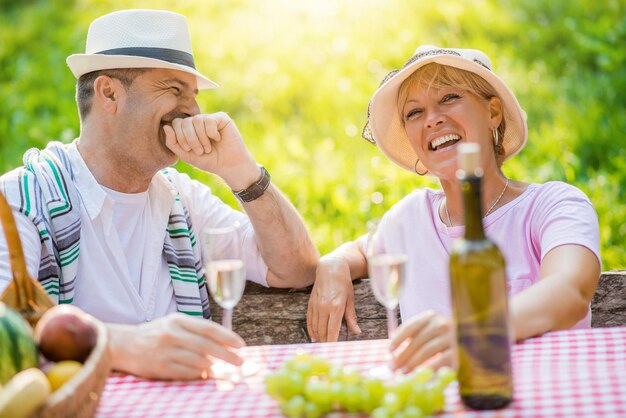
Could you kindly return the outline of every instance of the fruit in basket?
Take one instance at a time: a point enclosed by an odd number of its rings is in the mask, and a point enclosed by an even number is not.
[[[24,319],[16,312],[0,302],[0,384],[4,384],[17,373],[25,369],[38,366],[38,357],[36,345],[32,333],[32,329]]]
[[[18,373],[4,386],[0,392],[0,418],[27,418],[46,402],[50,393],[50,386],[43,372],[37,368],[29,368]]]
[[[86,318],[86,314],[77,307],[70,305],[57,305],[46,312],[37,324],[35,330],[35,339],[38,344],[41,353],[49,360],[57,362],[65,360],[72,360],[84,363],[97,342],[97,330]]]
[[[277,400],[284,415],[294,418],[312,418],[319,417],[332,411],[370,414],[374,417],[387,417],[394,416],[419,417],[433,414],[442,411],[445,405],[444,388],[456,379],[454,370],[447,368],[441,368],[436,372],[427,368],[419,368],[409,375],[399,376],[392,380],[388,381],[362,376],[359,372],[334,365],[323,359],[309,354],[298,354],[289,360],[279,369],[268,375],[265,379],[266,391],[271,397]]]
[[[64,360],[56,363],[46,370],[45,374],[50,384],[51,389],[53,392],[57,390],[61,387],[82,369],[82,364],[76,361],[70,360]]]

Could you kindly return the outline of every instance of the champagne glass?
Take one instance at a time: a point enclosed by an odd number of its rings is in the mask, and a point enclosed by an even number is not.
[[[378,221],[372,221],[368,223],[368,236],[366,253],[370,282],[375,297],[379,303],[385,307],[387,319],[387,334],[389,339],[394,334],[398,326],[397,319],[397,308],[405,277],[405,273],[407,257],[405,253],[387,253],[383,247],[382,238],[378,232]],[[375,367],[369,371],[371,376],[383,378],[389,378],[394,375],[392,371],[387,365]]]
[[[233,310],[242,297],[245,288],[246,280],[239,231],[239,223],[228,226],[222,227],[208,227],[203,232],[203,239],[205,268],[209,290],[213,298],[223,310],[222,325],[232,331],[232,318]],[[257,372],[260,368],[257,364],[246,360],[240,368],[221,360],[216,360],[211,367],[212,376],[217,379],[237,381],[242,377],[251,375]]]

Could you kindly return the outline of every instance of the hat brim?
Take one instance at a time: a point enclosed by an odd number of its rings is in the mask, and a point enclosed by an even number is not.
[[[76,54],[67,57],[66,62],[72,73],[77,79],[81,76],[90,72],[108,69],[139,68],[161,68],[179,70],[194,75],[197,80],[197,88],[200,90],[217,88],[219,85],[203,75],[193,68],[188,66],[169,62],[158,59],[137,56],[123,55]]]
[[[479,64],[464,58],[453,55],[440,55],[427,57],[415,61],[399,71],[377,89],[370,102],[370,127],[375,141],[384,154],[394,162],[409,171],[414,172],[417,155],[411,146],[399,114],[398,105],[398,94],[401,84],[414,72],[421,67],[430,63],[436,63],[468,71],[477,74],[491,84],[503,103],[506,126],[505,134],[502,141],[505,151],[505,160],[519,153],[527,141],[527,131],[526,116],[513,93],[503,81],[490,70]]]

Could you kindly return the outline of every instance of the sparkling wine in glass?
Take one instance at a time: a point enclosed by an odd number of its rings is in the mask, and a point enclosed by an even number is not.
[[[405,270],[407,255],[397,253],[395,254],[380,254],[369,257],[368,262],[368,269],[372,288],[376,299],[387,309],[387,325],[388,337],[390,338],[397,328],[397,315],[396,310],[399,302],[399,298],[405,275]]]
[[[386,308],[387,324],[387,333],[389,339],[398,327],[397,318],[397,308],[405,277],[405,273],[407,258],[406,254],[402,253],[389,253],[385,250],[381,236],[378,232],[378,222],[375,221],[368,223],[367,259],[368,269],[370,281],[374,295],[378,302]],[[372,368],[369,373],[374,377],[387,378],[391,378],[393,374],[392,370],[386,365]]]
[[[232,331],[232,318],[233,310],[242,297],[245,288],[246,280],[239,231],[239,223],[223,227],[208,227],[203,232],[203,240],[205,265],[208,287],[214,301],[218,303],[223,310],[222,325]],[[256,373],[259,369],[258,365],[249,361],[245,361],[241,368],[221,360],[215,360],[211,368],[212,376],[217,379],[237,381],[243,377]]]
[[[232,259],[225,258],[206,262],[206,272],[210,291],[213,298],[223,309],[222,325],[230,330],[232,327],[232,312],[242,296],[245,286],[245,274],[243,260],[234,258]]]

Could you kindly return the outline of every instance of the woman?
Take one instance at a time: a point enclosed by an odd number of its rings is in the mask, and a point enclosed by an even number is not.
[[[561,182],[531,184],[507,178],[501,169],[503,162],[519,152],[527,141],[526,117],[513,93],[499,77],[492,72],[489,58],[481,51],[421,46],[403,68],[388,75],[371,99],[367,124],[362,135],[376,145],[396,164],[419,175],[433,175],[439,179],[442,190],[417,189],[393,206],[381,220],[378,231],[386,252],[407,253],[406,280],[400,303],[403,322],[391,341],[395,368],[408,371],[425,362],[433,367],[452,364],[453,350],[448,264],[451,243],[463,234],[463,206],[460,185],[456,177],[458,143],[479,142],[484,171],[482,190],[485,232],[500,248],[506,258],[511,317],[515,338],[519,340],[553,330],[590,326],[590,303],[601,269],[597,215],[589,200],[580,190]],[[367,277],[366,235],[353,242],[345,243],[321,259],[307,314],[309,333],[315,341],[336,340],[344,313],[349,330],[359,333],[354,306],[352,279]]]

